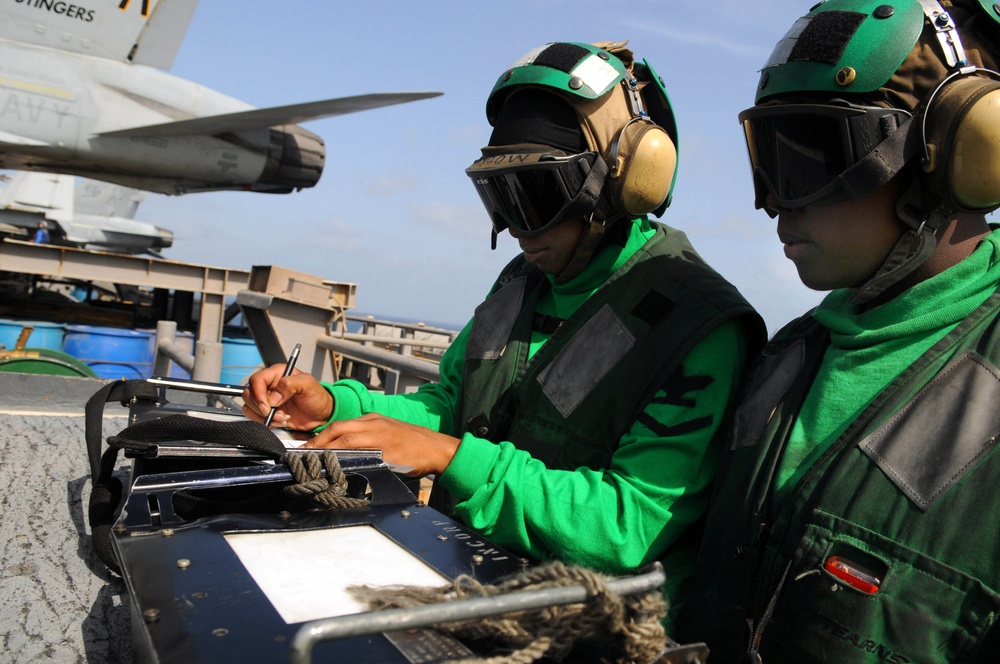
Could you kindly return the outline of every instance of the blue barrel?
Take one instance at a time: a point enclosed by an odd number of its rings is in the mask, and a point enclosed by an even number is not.
[[[222,341],[223,345],[223,352],[220,382],[225,384],[238,385],[245,385],[248,376],[263,367],[262,359],[253,339],[224,337]]]
[[[143,379],[151,376],[153,357],[151,350],[150,333],[146,331],[82,325],[70,325],[65,328],[63,351],[87,364],[100,378],[121,379]]]
[[[0,345],[9,350],[13,350],[24,327],[30,326],[34,328],[26,343],[26,347],[62,351],[65,325],[42,321],[20,320],[0,319]]]

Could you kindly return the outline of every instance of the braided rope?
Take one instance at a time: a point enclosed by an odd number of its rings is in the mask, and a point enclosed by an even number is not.
[[[483,658],[478,657],[456,660],[451,664],[528,664],[543,658],[559,661],[571,654],[575,658],[581,654],[572,650],[584,639],[599,637],[599,643],[612,645],[613,653],[602,653],[612,658],[601,661],[626,663],[652,661],[666,646],[666,635],[661,622],[666,613],[666,603],[661,593],[655,590],[643,595],[620,597],[611,591],[604,576],[583,568],[555,562],[527,571],[497,585],[485,586],[469,576],[460,576],[449,586],[426,588],[403,586],[384,587],[356,586],[347,589],[358,599],[369,604],[373,610],[410,607],[442,601],[494,596],[498,594],[579,584],[586,589],[587,598],[583,603],[551,607],[441,625],[438,629],[464,641],[486,643],[509,650],[507,654]]]
[[[283,454],[280,461],[288,467],[297,483],[284,488],[285,492],[296,497],[307,497],[316,503],[328,509],[338,509],[367,506],[368,500],[346,496],[347,480],[335,452],[331,450],[319,450],[315,452],[287,452]],[[326,478],[322,475],[325,468]]]

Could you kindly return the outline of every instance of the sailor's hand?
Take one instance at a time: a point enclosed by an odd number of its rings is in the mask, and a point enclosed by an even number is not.
[[[333,411],[333,397],[313,376],[295,369],[290,376],[283,376],[285,364],[276,364],[255,373],[250,377],[242,396],[244,401],[243,412],[250,419],[263,422],[269,413],[272,406],[279,406],[271,425],[298,430],[312,430],[327,423]]]
[[[381,449],[386,463],[412,468],[406,475],[414,477],[443,473],[453,458],[460,443],[459,439],[426,428],[376,414],[370,413],[359,418],[334,422],[303,446],[309,448],[368,449]]]

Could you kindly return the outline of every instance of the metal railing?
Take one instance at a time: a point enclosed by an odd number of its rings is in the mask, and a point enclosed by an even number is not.
[[[294,664],[307,664],[311,662],[313,648],[320,642],[392,631],[429,627],[437,624],[496,616],[508,613],[584,602],[587,598],[587,590],[581,585],[570,585],[533,590],[405,608],[355,614],[308,622],[299,629],[290,646],[289,663]],[[652,571],[631,577],[613,579],[607,583],[610,590],[618,596],[645,593],[661,587],[666,579],[662,566],[657,563]]]
[[[345,328],[319,334],[314,337],[313,346],[340,356],[343,369],[339,377],[352,377],[375,389],[391,394],[410,391],[425,383],[439,380],[439,360],[457,335],[455,331],[429,327],[417,324],[407,324],[363,318],[352,318],[362,324],[362,332],[347,332]],[[177,342],[177,324],[172,321],[158,321],[156,329],[153,375],[165,376],[169,374],[171,361],[189,374],[193,380],[205,382],[219,382],[222,370],[224,344],[213,341],[195,341],[193,353]]]

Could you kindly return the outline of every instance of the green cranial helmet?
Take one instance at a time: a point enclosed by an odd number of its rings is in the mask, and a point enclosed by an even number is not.
[[[609,174],[604,186],[604,195],[612,209],[612,214],[637,216],[651,212],[659,216],[670,203],[676,175],[678,137],[675,117],[662,79],[645,60],[638,64],[624,42],[604,42],[597,44],[557,42],[535,48],[518,59],[499,77],[487,100],[486,111],[488,121],[494,125],[508,99],[519,91],[527,89],[540,89],[553,93],[567,102],[575,111],[589,149],[602,157],[607,163]]]
[[[762,70],[755,101],[759,103],[775,95],[812,92],[832,95],[863,94],[876,91],[890,79],[911,52],[923,29],[925,14],[919,1],[909,0],[890,5],[881,0],[839,0],[817,4],[806,16],[799,19],[778,43]]]
[[[788,121],[792,114],[772,106],[799,103],[798,115],[826,115],[824,135],[840,133],[839,139],[809,146],[814,154],[823,156],[827,172],[844,177],[837,183],[841,198],[860,198],[883,184],[911,159],[930,159],[923,146],[934,141],[932,124],[943,115],[940,101],[949,94],[944,85],[957,77],[968,76],[991,83],[998,78],[1000,6],[991,0],[898,0],[891,5],[879,0],[829,0],[819,3],[795,23],[776,46],[761,72],[755,98],[756,106],[740,115],[746,130],[768,129],[775,123]],[[773,196],[787,208],[831,200],[812,170],[796,163],[785,175],[791,180],[783,183],[775,176],[767,183]],[[975,197],[958,195],[940,181],[931,183],[954,209],[985,209]],[[893,148],[897,154],[874,150],[903,124],[910,139]],[[860,162],[873,151],[869,161],[889,161],[884,173],[875,173]],[[751,160],[769,155],[753,153],[756,146],[766,151],[777,146],[766,141],[751,148]],[[769,116],[753,127],[747,118]],[[782,149],[793,143],[791,136],[782,136]],[[872,108],[892,109],[894,113],[870,113]],[[856,165],[853,173],[832,172],[839,166],[845,171]],[[763,202],[758,190],[758,207]]]
[[[888,4],[883,0],[827,0],[814,6],[807,15],[799,19],[777,44],[761,73],[755,101],[760,103],[776,95],[808,93],[825,93],[829,95],[865,95],[876,92],[885,86],[894,87],[890,82],[907,60],[914,60],[912,52],[927,25],[936,37],[937,45],[926,44],[936,51],[917,64],[922,68],[932,65],[931,58],[939,61],[938,70],[943,73],[965,62],[989,67],[991,63],[982,61],[982,53],[957,46],[952,37],[959,16],[981,12],[994,22],[1000,23],[1000,6],[991,0],[959,0],[955,2],[930,0],[903,0]],[[900,106],[914,106],[921,101],[921,83],[915,83],[911,98],[906,98],[906,91],[897,88],[895,92],[903,96]],[[939,80],[924,81],[925,85],[936,85]],[[933,71],[924,74],[933,79]]]
[[[856,290],[855,301],[862,302],[878,295],[921,264],[935,248],[935,231],[955,212],[988,212],[1000,206],[1000,78],[1000,5],[990,0],[828,0],[815,6],[781,38],[761,72],[754,107],[740,113],[753,170],[757,206],[769,212],[863,198],[900,175],[896,213],[907,229],[877,274]]]

